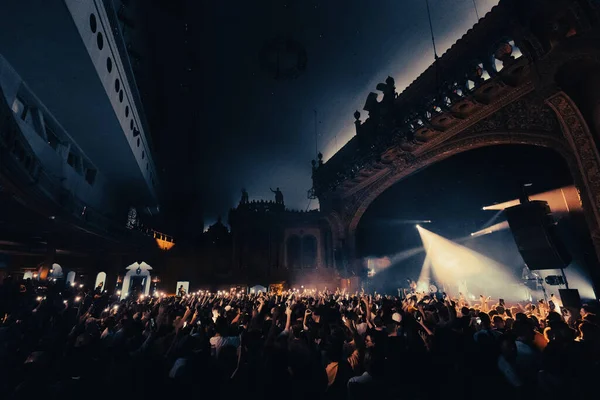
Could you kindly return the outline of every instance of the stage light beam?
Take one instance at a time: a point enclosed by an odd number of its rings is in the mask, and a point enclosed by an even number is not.
[[[509,227],[508,221],[504,221],[485,228],[476,232],[471,233],[470,236],[473,238],[486,235],[510,228]]]
[[[531,200],[538,200],[547,201],[552,212],[561,213],[567,213],[571,211],[582,211],[582,205],[578,190],[575,186],[573,185],[529,196]],[[497,204],[486,206],[481,209],[485,210],[502,210],[520,204],[520,202],[517,198],[509,201]]]
[[[465,281],[469,292],[476,295],[482,294],[489,295],[496,299],[500,297],[518,301],[522,301],[519,283],[509,272],[509,268],[477,252],[434,233],[422,227],[419,231],[427,254],[425,262],[419,280],[426,280],[428,275],[434,278],[437,283],[443,287],[445,291],[457,295],[459,291],[465,292],[458,287],[465,287]]]

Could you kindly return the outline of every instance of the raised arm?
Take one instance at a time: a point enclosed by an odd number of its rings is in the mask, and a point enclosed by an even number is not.
[[[285,327],[284,332],[289,332],[291,326],[291,322],[292,310],[291,306],[288,306],[286,309],[285,314],[286,312],[286,323]]]

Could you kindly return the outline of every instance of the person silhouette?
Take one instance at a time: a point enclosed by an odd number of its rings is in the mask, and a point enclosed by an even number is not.
[[[279,187],[277,187],[276,190],[270,189],[275,195],[275,203],[279,205],[283,205],[284,204],[283,195]]]
[[[249,197],[248,193],[245,188],[242,188],[242,194],[240,202],[240,204],[248,204],[249,202]]]

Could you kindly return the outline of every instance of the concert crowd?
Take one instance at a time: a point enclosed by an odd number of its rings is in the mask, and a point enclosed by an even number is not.
[[[400,296],[331,290],[319,291],[311,289],[249,294],[233,291],[211,293],[202,291],[178,296],[133,296],[123,301],[99,288],[94,291],[54,282],[41,286],[31,281],[17,282],[8,277],[0,288],[0,393],[2,399],[163,399],[168,398],[231,399],[235,398],[332,399],[526,399],[590,398],[599,395],[595,378],[600,376],[600,321],[593,303],[573,311],[546,300],[530,304],[511,304],[481,296],[474,302],[441,294],[410,293]]]

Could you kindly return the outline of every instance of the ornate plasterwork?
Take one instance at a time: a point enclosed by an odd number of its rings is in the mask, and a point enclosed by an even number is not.
[[[592,135],[583,117],[576,106],[565,92],[558,92],[547,100],[548,105],[555,111],[562,128],[565,138],[569,144],[577,162],[583,185],[595,219],[595,226],[590,226],[593,235],[600,225],[600,157]]]
[[[462,137],[470,135],[474,133],[489,132],[542,132],[556,135],[560,135],[559,125],[555,115],[552,110],[545,104],[543,99],[534,92],[533,92],[497,110],[495,113],[466,129],[457,136]]]
[[[531,145],[552,148],[565,156],[569,156],[569,151],[564,140],[554,135],[536,132],[485,132],[483,133],[473,133],[467,137],[461,138],[457,137],[403,164],[403,168],[399,168],[396,173],[386,175],[385,178],[373,183],[357,192],[352,196],[344,199],[343,206],[343,220],[349,232],[355,231],[360,219],[370,204],[383,192],[412,173],[457,154],[474,149],[494,145],[510,144]]]

